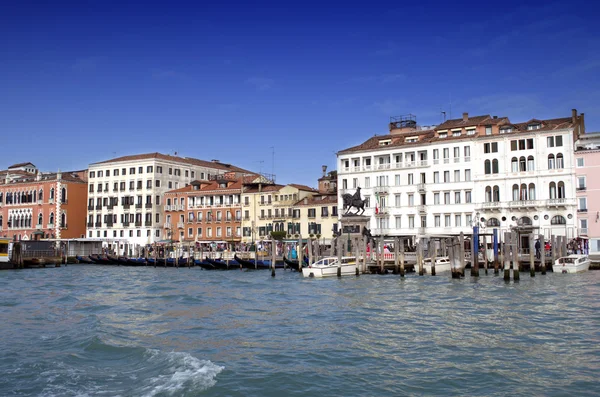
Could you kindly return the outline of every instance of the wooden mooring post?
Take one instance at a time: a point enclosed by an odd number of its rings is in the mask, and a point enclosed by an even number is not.
[[[519,247],[519,243],[518,239],[519,237],[517,232],[513,232],[512,235],[512,242],[513,264],[512,266],[513,270],[513,279],[515,282],[520,280],[520,268]]]
[[[399,272],[399,241],[400,241],[398,237],[394,237],[394,269],[393,274],[398,274]]]
[[[338,262],[337,273],[337,277],[341,277],[341,268],[343,253],[343,242],[341,236],[339,236],[336,241],[337,245],[337,258]]]
[[[531,277],[535,277],[535,250],[536,252],[535,245],[535,236],[531,233],[529,236],[529,244],[530,250],[529,254],[530,268],[530,275]]]
[[[479,277],[479,269],[478,250],[479,245],[478,237],[478,233],[477,235],[473,232],[471,240],[471,276],[474,277]]]
[[[417,243],[417,250],[416,257],[418,268],[418,273],[421,277],[422,276],[424,275],[423,262],[423,239],[419,239],[421,240]]]
[[[551,260],[550,265],[553,269],[554,262],[555,264],[556,259],[558,259],[558,245],[559,245],[557,236],[552,236],[551,253]]]
[[[504,242],[502,247],[503,255],[504,281],[510,281],[510,253],[511,233],[506,231],[504,234]]]
[[[494,249],[494,274],[497,275],[499,274],[499,270],[501,258],[502,247],[500,239],[500,234],[496,229],[493,239],[492,243],[495,244]],[[497,248],[496,250],[496,246],[497,244]]]
[[[483,235],[485,236],[482,236],[483,242],[484,251],[483,255],[484,259],[484,269],[486,276],[488,273],[488,268],[489,258],[487,244],[487,236]]]
[[[546,274],[546,257],[545,242],[545,238],[543,234],[539,234],[539,238],[541,246],[541,252],[540,271],[543,276],[544,275]]]
[[[355,255],[355,264],[356,266],[355,271],[355,275],[359,277],[360,271],[359,272],[360,263],[359,257],[360,253],[360,248],[359,244],[361,240],[360,239],[359,237],[355,236],[354,238],[353,236],[353,240]]]
[[[433,244],[434,248],[432,253],[431,250],[432,246],[430,238],[429,240],[428,238],[428,255],[431,259],[431,276],[435,276],[436,275],[436,271],[435,264],[438,252],[437,251],[436,244],[437,244],[434,240]]]
[[[460,262],[461,276],[465,277],[464,276],[464,274],[466,266],[466,262],[464,244],[464,233],[460,231],[460,234],[458,238],[459,245],[458,249]]]
[[[402,279],[405,275],[405,239],[401,238],[403,239],[398,240],[400,241],[400,248],[399,246],[400,252],[400,275]]]
[[[367,249],[369,243],[368,238],[367,236],[363,237],[362,248],[362,254],[363,252],[362,261],[362,270],[363,274],[366,273],[367,269],[367,254],[368,256]]]
[[[276,263],[276,242],[273,238],[271,244],[271,277],[275,277],[276,275],[275,267]]]

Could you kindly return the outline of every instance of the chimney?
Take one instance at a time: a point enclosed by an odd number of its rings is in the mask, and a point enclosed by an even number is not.
[[[497,116],[493,116],[493,119],[497,119],[499,117]]]
[[[577,115],[577,111],[576,109],[572,109],[572,123],[574,124],[576,123]]]
[[[585,128],[584,113],[581,113],[580,116],[580,132],[581,134],[585,134]]]
[[[327,166],[325,165],[322,166],[323,177],[327,176],[326,175]]]
[[[468,121],[468,114],[467,112],[463,112],[463,121]]]

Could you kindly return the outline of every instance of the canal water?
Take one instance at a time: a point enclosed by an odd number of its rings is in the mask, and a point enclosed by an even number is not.
[[[449,274],[435,277],[411,274],[407,277],[366,275],[341,279],[304,279],[296,273],[279,271],[273,280],[268,271],[205,271],[200,269],[144,268],[73,265],[68,267],[0,272],[0,396],[397,396],[410,395],[529,396],[597,395],[600,388],[600,272],[568,275],[550,273],[532,278],[524,272],[519,283],[507,283],[493,274],[474,279],[451,280]]]

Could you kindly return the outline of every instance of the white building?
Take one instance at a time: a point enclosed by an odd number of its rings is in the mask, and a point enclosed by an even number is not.
[[[461,119],[449,120],[434,128],[424,129],[418,127],[414,116],[395,118],[390,124],[390,134],[371,138],[359,145],[338,152],[338,184],[340,188],[339,207],[343,207],[342,193],[354,193],[357,187],[361,187],[361,194],[368,203],[365,214],[371,217],[370,226],[374,235],[395,236],[443,235],[470,234],[474,225],[478,223],[484,230],[497,228],[500,233],[511,230],[548,234],[577,236],[576,217],[575,168],[573,143],[584,130],[583,116],[573,110],[572,117],[547,120],[532,120],[522,123],[511,123],[507,117],[484,116],[470,117],[465,112]]]
[[[207,161],[154,153],[125,156],[89,165],[88,184],[88,206],[87,237],[104,239],[109,245],[120,242],[119,253],[123,252],[125,242],[131,246],[144,246],[164,239],[163,232],[163,194],[167,191],[184,187],[194,180],[207,180],[213,175],[230,171],[248,172],[232,165],[221,163],[217,160]]]

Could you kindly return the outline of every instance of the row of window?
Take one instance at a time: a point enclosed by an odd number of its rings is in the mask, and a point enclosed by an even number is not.
[[[451,204],[472,203],[472,192],[468,189],[467,191],[441,192],[434,192],[433,197],[433,204],[437,205],[442,204],[441,198],[443,197],[443,204]],[[387,196],[376,196],[377,208],[382,209],[392,205],[388,201]],[[402,194],[394,194],[394,206],[398,208],[402,207]],[[412,192],[407,195],[407,201],[406,205],[409,207],[415,206],[415,196]],[[426,194],[420,194],[420,201],[419,205],[427,205]],[[365,207],[369,208],[372,207],[370,200],[370,196],[365,196],[364,200],[365,202]],[[452,193],[454,197],[454,202],[451,201]],[[463,198],[464,195],[464,202]]]
[[[198,227],[195,229],[190,226],[187,230],[187,237],[191,239],[196,237],[197,238],[205,237],[208,238],[213,238],[213,227],[207,227],[205,231],[207,235],[203,235],[203,227]],[[215,227],[215,237],[219,238],[220,237],[234,237],[232,227],[225,227],[225,235],[223,236],[223,229],[220,227]],[[235,232],[235,237],[241,237],[241,227],[236,227]],[[180,240],[184,240],[184,232],[180,230]],[[194,235],[194,230],[196,232]]]
[[[221,205],[240,204],[240,195],[216,195],[213,196],[188,197],[189,207],[193,207],[196,205]],[[166,197],[166,205],[178,205],[179,202],[181,206],[185,206],[185,197],[177,198],[172,198]]]
[[[101,231],[97,229],[95,238],[102,238],[100,237],[108,238],[107,230]],[[118,230],[113,230],[112,237],[117,238],[118,233],[119,238],[124,238],[125,236],[124,230],[121,230],[117,233]],[[133,238],[134,236],[134,230],[128,230],[128,237]],[[159,238],[161,235],[161,230],[155,230],[155,237]],[[136,232],[136,237],[142,237],[142,231],[138,229]],[[88,233],[88,237],[90,238],[94,237],[93,234],[94,234],[91,229]],[[151,230],[146,230],[146,236],[149,237],[151,236]]]
[[[33,214],[9,214],[7,221],[7,228],[31,228],[33,220]],[[63,228],[67,226],[67,216],[65,212],[61,213],[60,222],[59,226]],[[48,227],[54,227],[55,216],[53,212],[49,214],[48,219]],[[37,225],[43,226],[43,215],[38,213],[37,221]],[[3,218],[0,214],[0,229],[3,225]]]
[[[111,225],[116,224],[119,218],[116,214],[112,215],[108,214],[102,215],[98,213],[95,217],[96,228],[98,227],[103,223],[107,225]],[[134,224],[136,223],[141,224],[142,220],[142,213],[136,214],[120,214],[120,223],[124,225]],[[145,213],[144,216],[145,226],[151,226],[152,220],[152,213]],[[93,223],[94,219],[94,215],[88,215],[88,226],[91,227]],[[160,214],[156,212],[155,217],[155,222],[158,223],[160,222]]]
[[[35,190],[24,191],[18,192],[6,192],[5,196],[4,193],[0,191],[0,203],[4,203],[8,205],[13,204],[19,204],[36,203],[39,201],[43,201],[43,189],[39,189],[39,191]],[[66,204],[67,200],[67,190],[64,186],[61,190],[61,202]],[[52,200],[55,198],[55,189],[51,187],[49,199]]]
[[[234,217],[231,211],[215,211],[214,216],[212,211],[206,211],[206,217],[204,217],[203,212],[199,211],[197,213],[189,212],[187,216],[187,222],[203,222],[204,218],[208,222],[215,220],[219,222],[223,220],[223,213],[226,222],[233,221]],[[235,210],[235,221],[241,221],[241,210]],[[179,215],[179,221],[183,223],[186,221],[184,215]],[[171,215],[167,215],[166,220],[167,224],[171,222]]]
[[[112,169],[112,176],[123,176],[127,175],[129,170],[129,175],[136,175],[136,167],[129,167],[131,168]],[[89,173],[89,178],[94,178],[111,177],[111,172],[110,168],[105,170],[91,171]],[[181,176],[182,170],[178,168],[168,168],[168,175]],[[187,177],[195,178],[195,171],[184,170],[184,175],[187,179]],[[137,169],[137,174],[144,174],[144,167],[140,165]],[[146,166],[146,173],[150,174],[153,173],[153,166]],[[156,174],[162,174],[163,170],[162,166],[156,166]],[[200,179],[204,179],[205,175],[201,172]]]
[[[529,185],[523,184],[519,185],[515,183],[512,188],[512,201],[535,200],[535,184],[531,183]],[[561,181],[557,183],[555,182],[550,182],[549,187],[549,199],[555,199],[566,198],[565,183]],[[497,186],[486,186],[485,191],[485,202],[500,202],[500,188]]]

